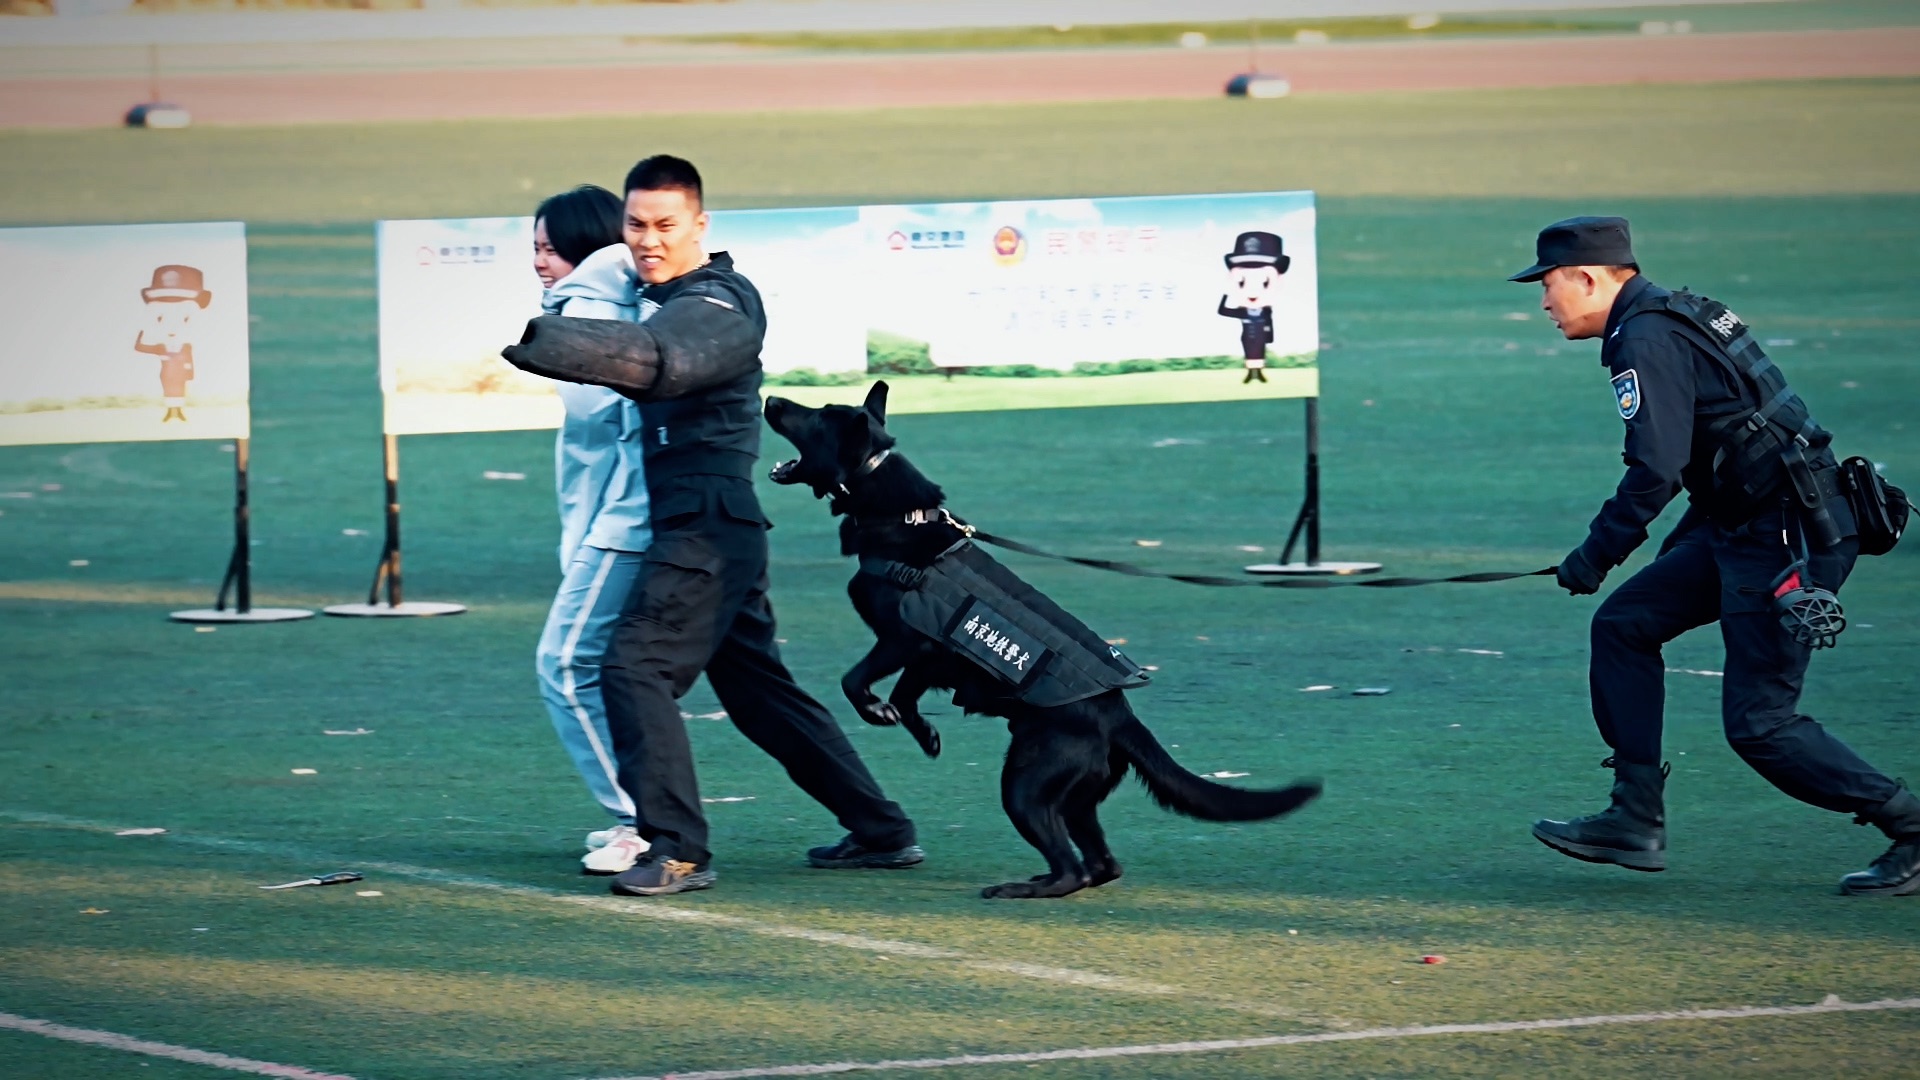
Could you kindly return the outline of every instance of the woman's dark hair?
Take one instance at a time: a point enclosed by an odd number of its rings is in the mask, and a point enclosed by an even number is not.
[[[561,258],[576,266],[596,250],[622,241],[623,205],[619,197],[604,188],[589,184],[549,197],[540,204],[535,214],[536,221],[544,219],[549,243]]]

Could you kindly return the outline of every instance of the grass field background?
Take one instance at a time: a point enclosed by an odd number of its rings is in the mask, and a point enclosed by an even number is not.
[[[883,782],[917,817],[930,860],[910,873],[841,875],[803,869],[800,850],[838,832],[724,721],[691,720],[706,796],[753,798],[713,806],[719,888],[667,901],[615,903],[575,869],[579,833],[601,824],[556,745],[533,688],[531,648],[556,578],[548,433],[403,439],[409,596],[474,606],[445,621],[323,621],[198,633],[163,612],[209,601],[226,554],[232,458],[218,442],[2,449],[0,521],[0,1011],[371,1078],[587,1077],[1725,1006],[1912,997],[1920,964],[1919,904],[1841,899],[1832,883],[1882,849],[1879,836],[1774,793],[1720,742],[1717,678],[1675,674],[1669,685],[1671,872],[1638,876],[1561,859],[1526,837],[1530,818],[1597,808],[1607,784],[1585,698],[1586,600],[1537,581],[1399,592],[1204,590],[1008,559],[1022,573],[1158,673],[1134,704],[1183,763],[1263,785],[1322,775],[1327,796],[1281,823],[1222,828],[1161,813],[1129,785],[1104,814],[1128,877],[1062,903],[986,904],[976,887],[1040,869],[996,807],[1000,725],[935,706],[947,753],[928,763],[898,731],[866,728],[832,697],[838,674],[865,646],[825,510],[793,489],[765,489],[787,660],[835,708]],[[0,135],[0,184],[8,223],[237,217],[252,228],[256,597],[310,605],[356,599],[377,555],[380,494],[371,219],[523,212],[547,190],[617,175],[639,153],[675,148],[708,165],[715,205],[1311,187],[1320,192],[1327,557],[1377,559],[1398,573],[1537,568],[1566,551],[1618,476],[1618,427],[1591,345],[1558,342],[1530,287],[1507,284],[1541,223],[1575,212],[1627,213],[1652,277],[1722,297],[1758,328],[1844,452],[1867,452],[1912,488],[1920,470],[1911,280],[1920,267],[1920,175],[1911,138],[1920,84],[1877,82],[1296,100],[1249,127],[1229,102],[654,120]],[[1273,554],[1299,494],[1300,406],[1279,402],[900,417],[901,446],[983,527],[1053,549],[1215,573]],[[1416,1039],[1143,1059],[952,1069],[965,1077],[1902,1075],[1920,1049],[1920,1019],[1907,1012]],[[1861,565],[1845,595],[1854,628],[1816,664],[1804,707],[1889,771],[1920,779],[1914,683],[1920,556],[1911,546]],[[214,1070],[0,1032],[9,1077],[212,1077]],[[254,886],[347,867],[367,873],[361,886],[264,894]],[[872,951],[783,935],[780,928],[863,935],[948,950]],[[1669,648],[1672,668],[1718,670],[1711,629]],[[1086,986],[1021,973],[1013,962],[1087,973]],[[718,709],[702,684],[686,709]]]

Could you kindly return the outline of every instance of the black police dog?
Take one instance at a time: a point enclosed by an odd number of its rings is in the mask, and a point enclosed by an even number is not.
[[[930,688],[950,689],[966,710],[1006,718],[1012,738],[1002,775],[1002,805],[1018,831],[1048,860],[1048,874],[984,888],[986,898],[1058,897],[1114,880],[1122,873],[1097,821],[1097,808],[1132,767],[1159,805],[1194,818],[1215,821],[1265,820],[1291,812],[1320,794],[1319,782],[1306,781],[1278,790],[1245,790],[1215,783],[1181,768],[1133,713],[1123,691],[1115,688],[1067,705],[1030,706],[1007,694],[1007,686],[947,643],[912,628],[900,614],[907,588],[884,576],[860,571],[848,585],[853,606],[878,638],[873,648],[842,678],[842,689],[862,718],[875,725],[905,725],[929,756],[939,755],[938,735],[917,710],[918,698]],[[861,407],[830,405],[816,410],[774,396],[765,402],[768,425],[799,448],[800,458],[776,466],[770,476],[776,483],[808,485],[840,517],[842,553],[909,567],[927,567],[965,534],[947,514],[926,515],[925,523],[909,523],[913,511],[941,507],[943,492],[897,452],[884,424],[886,382],[877,382]],[[898,672],[900,677],[885,703],[872,692],[873,684]]]

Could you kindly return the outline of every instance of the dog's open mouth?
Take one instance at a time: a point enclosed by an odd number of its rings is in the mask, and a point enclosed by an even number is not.
[[[797,458],[779,462],[769,470],[769,479],[776,484],[792,484],[800,482],[795,475],[801,461]]]

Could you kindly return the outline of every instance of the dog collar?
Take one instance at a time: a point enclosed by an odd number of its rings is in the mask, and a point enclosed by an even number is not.
[[[888,448],[879,451],[864,461],[862,465],[857,472],[855,476],[865,476],[872,473],[892,455],[892,448]]]

